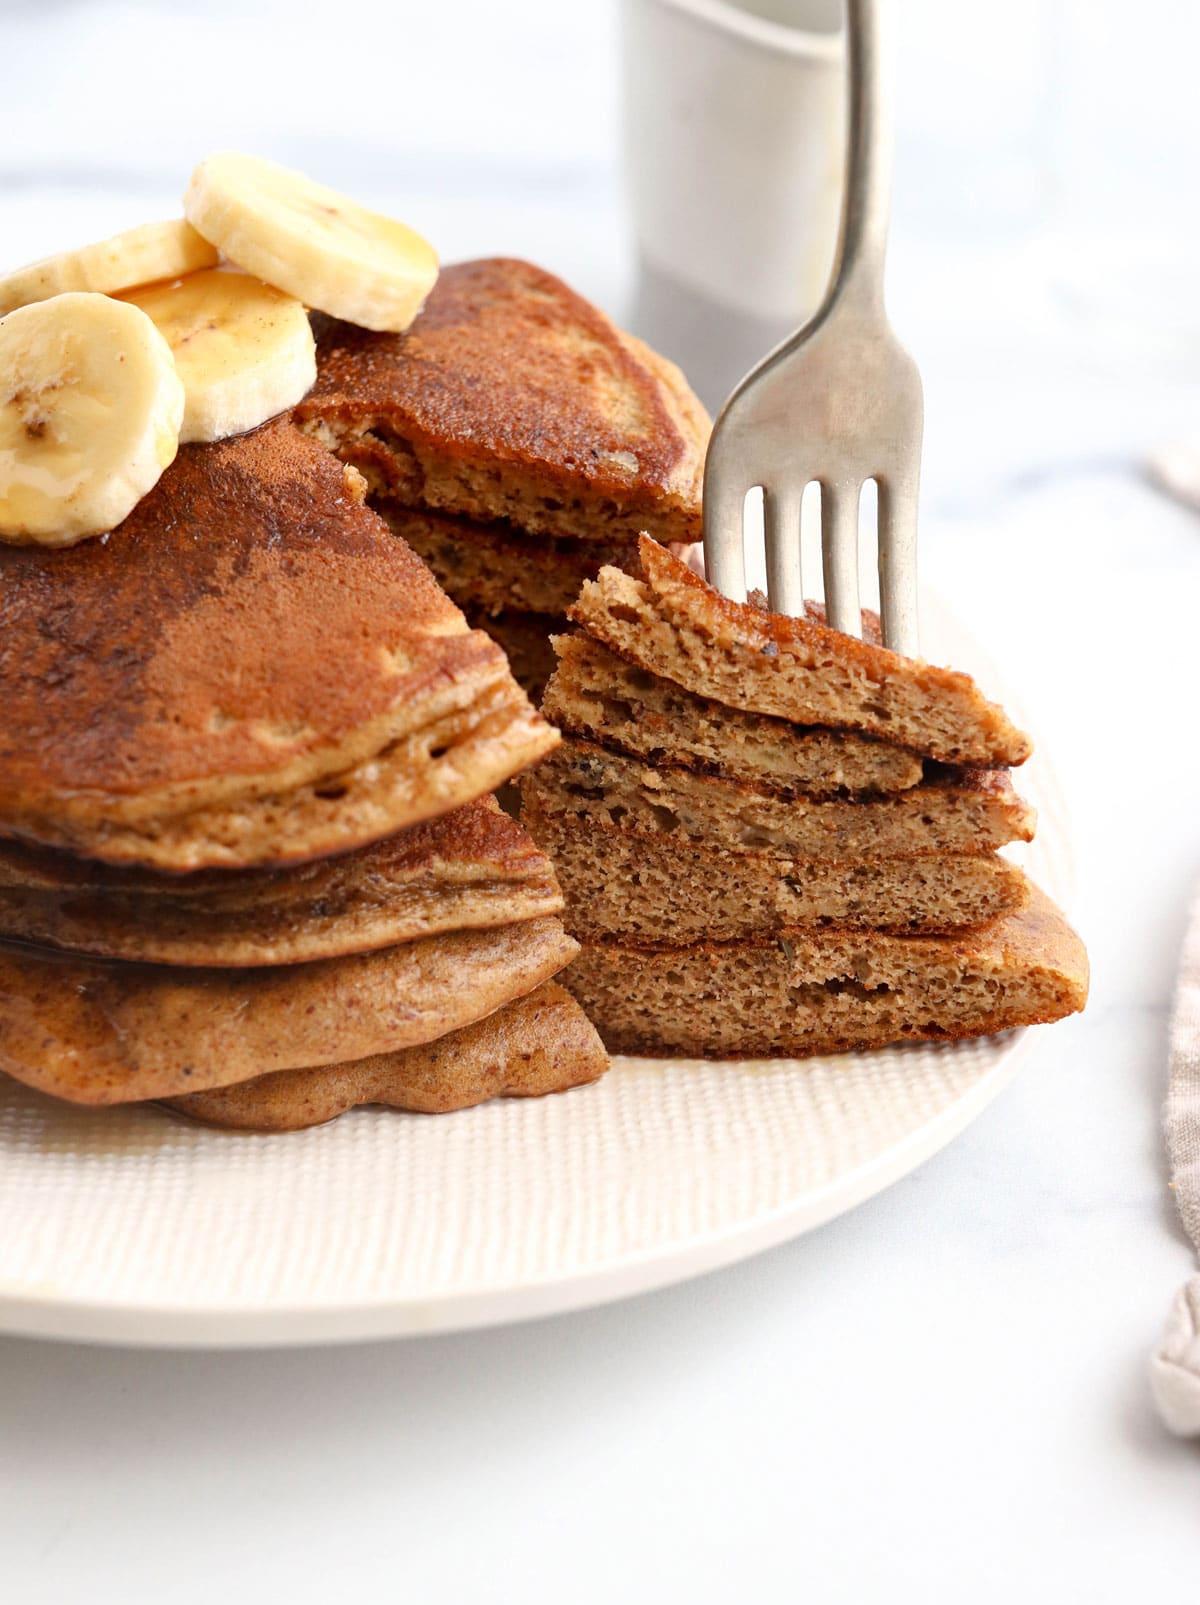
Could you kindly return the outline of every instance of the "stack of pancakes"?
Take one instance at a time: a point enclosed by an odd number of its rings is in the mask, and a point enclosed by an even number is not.
[[[567,898],[566,922],[584,948],[567,981],[612,1050],[721,1056],[800,1055],[877,1046],[902,1039],[974,1036],[1057,1017],[1083,1007],[1087,956],[1060,913],[997,848],[1033,836],[1034,815],[1012,789],[1008,768],[1029,756],[1030,742],[967,676],[886,652],[869,614],[864,641],[832,632],[815,606],[800,620],[721,597],[671,554],[646,537],[640,549],[642,579],[609,567],[586,586],[571,614],[583,633],[557,639],[558,664],[543,709],[569,738],[523,785],[523,821],[554,860]]]
[[[216,445],[187,446],[131,516],[109,535],[64,551],[0,546],[0,1070],[49,1094],[85,1104],[161,1100],[216,1124],[276,1130],[308,1124],[368,1100],[421,1109],[455,1108],[500,1093],[542,1093],[596,1078],[607,1062],[579,1008],[551,980],[577,950],[556,916],[562,901],[550,862],[488,795],[558,740],[516,684],[496,643],[470,628],[418,557],[363,505],[362,478],[285,421]]]
[[[372,505],[425,560],[470,621],[503,646],[517,679],[532,696],[539,697],[554,664],[549,637],[561,628],[582,583],[607,564],[636,570],[639,531],[680,549],[699,539],[702,468],[710,421],[679,370],[613,324],[554,276],[521,261],[489,259],[446,267],[414,324],[403,334],[373,333],[348,324],[318,319],[317,385],[295,414],[301,425],[365,475]]]

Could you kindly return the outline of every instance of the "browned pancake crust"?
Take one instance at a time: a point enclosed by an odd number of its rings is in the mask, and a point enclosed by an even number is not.
[[[467,1025],[551,979],[578,950],[557,919],[548,916],[497,929],[447,933],[373,952],[289,967],[211,970],[167,968],[54,956],[35,950],[0,944],[0,1071],[40,1090],[76,1103],[105,1104],[174,1097],[280,1070],[353,1060],[427,1042]]]
[[[890,936],[881,932],[793,931],[783,936],[656,951],[623,941],[589,942],[563,979],[596,1025],[610,1052],[726,1057],[796,1057],[877,1047],[906,1040],[962,1038],[1057,1020],[1085,1007],[1089,967],[1083,944],[1054,904],[1036,888],[1024,910],[979,931],[952,936]]]
[[[700,695],[742,710],[783,718],[798,724],[854,728],[947,763],[1000,767],[1022,763],[1033,749],[1029,738],[1012,724],[1001,708],[985,700],[970,676],[891,653],[879,645],[836,632],[814,619],[776,615],[722,596],[662,546],[644,536],[639,546],[645,582],[610,567],[585,587],[569,616],[617,654]]]
[[[521,260],[487,259],[445,267],[421,314],[405,334],[375,334],[344,324],[321,323],[318,332],[318,380],[295,416],[399,500],[482,519],[505,518],[532,534],[601,536],[649,529],[669,541],[699,539],[701,478],[708,419],[677,369],[616,329],[606,317],[555,277]]]
[[[476,1023],[427,1044],[351,1063],[277,1073],[234,1086],[166,1101],[168,1107],[197,1121],[224,1129],[258,1132],[292,1131],[326,1123],[355,1106],[375,1104],[422,1113],[442,1113],[469,1107],[494,1098],[543,1096],[595,1081],[609,1068],[608,1056],[596,1032],[576,1002],[553,981]]]
[[[231,967],[293,964],[361,952],[454,930],[495,927],[558,912],[563,904],[551,864],[526,833],[488,797],[362,850],[283,871],[205,872],[185,878],[156,875],[144,869],[120,870],[86,860],[0,842],[0,936],[84,954],[167,965]]]
[[[497,650],[487,638],[472,632],[418,557],[362,504],[340,464],[290,424],[275,424],[218,445],[185,447],[154,489],[112,535],[65,550],[0,548],[0,818],[19,824],[23,815],[152,816],[303,784],[357,763],[446,708],[471,702],[474,686],[496,679]]]

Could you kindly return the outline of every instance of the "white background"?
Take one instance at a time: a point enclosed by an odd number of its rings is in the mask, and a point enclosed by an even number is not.
[[[1146,482],[1146,452],[1200,424],[1195,67],[1200,21],[1186,0],[1015,0],[1004,7],[903,0],[906,29],[891,296],[895,318],[923,364],[928,402],[922,565],[1004,664],[1071,794],[1082,882],[1076,913],[1095,962],[1087,1016],[1043,1033],[1020,1081],[949,1153],[822,1233],[700,1282],[607,1309],[498,1332],[329,1352],[175,1356],[0,1342],[0,1595],[17,1601],[416,1600],[421,1601],[827,1601],[1124,1602],[1194,1592],[1200,1572],[1200,1453],[1165,1438],[1148,1404],[1144,1364],[1173,1291],[1192,1265],[1165,1192],[1157,1129],[1167,1008],[1190,884],[1200,868],[1200,759],[1195,751],[1200,520]],[[18,259],[175,209],[187,169],[205,149],[231,144],[271,154],[402,211],[448,257],[514,251],[544,262],[622,316],[634,274],[616,154],[615,8],[598,0],[360,4],[43,4],[0,4],[0,260]]]

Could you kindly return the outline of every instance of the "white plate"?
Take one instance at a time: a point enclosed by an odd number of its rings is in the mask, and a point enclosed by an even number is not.
[[[726,1264],[820,1225],[907,1174],[964,1128],[1013,1076],[1028,1032],[955,1044],[911,1045],[868,1054],[747,1065],[620,1059],[602,1083],[561,1097],[495,1103],[441,1118],[361,1109],[320,1130],[287,1136],[239,1137],[204,1131],[153,1110],[73,1110],[7,1082],[0,1091],[0,1331],[133,1344],[301,1344],[458,1329],[568,1310],[656,1287]],[[1040,808],[1038,841],[1019,855],[1052,897],[1069,900],[1070,859],[1064,814],[1043,757],[1021,772],[1022,789]],[[931,656],[976,668],[988,693],[1002,699],[1002,685],[939,610],[924,622]]]

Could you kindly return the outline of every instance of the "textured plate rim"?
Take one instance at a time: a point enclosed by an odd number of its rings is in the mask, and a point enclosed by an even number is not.
[[[456,1332],[523,1321],[585,1309],[667,1287],[751,1257],[814,1230],[876,1196],[936,1155],[977,1118],[1018,1072],[1036,1027],[1006,1033],[1007,1045],[991,1068],[948,1106],[879,1155],[774,1208],[665,1248],[650,1246],[622,1256],[599,1269],[567,1275],[552,1273],[423,1299],[389,1296],[331,1306],[317,1302],[263,1305],[243,1303],[191,1305],[120,1302],[39,1295],[0,1288],[0,1334],[137,1347],[293,1347]]]

